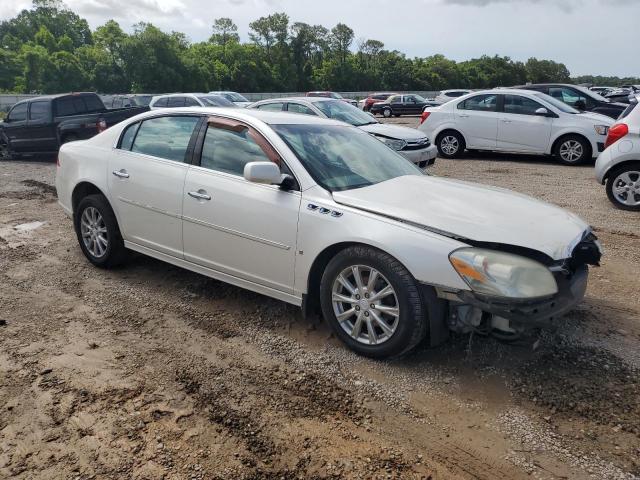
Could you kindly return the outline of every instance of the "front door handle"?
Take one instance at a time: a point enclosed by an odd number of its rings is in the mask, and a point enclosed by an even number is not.
[[[512,123],[512,121],[507,119],[501,119],[501,122],[506,123]]]
[[[129,178],[130,176],[125,169],[122,169],[118,171],[115,170],[111,173],[114,175],[120,178]]]
[[[467,118],[470,116],[467,114],[459,114],[459,117],[463,118]]]
[[[199,200],[204,200],[208,201],[211,200],[211,196],[207,194],[208,193],[204,190],[201,189],[197,191],[192,191],[188,192],[188,195]]]

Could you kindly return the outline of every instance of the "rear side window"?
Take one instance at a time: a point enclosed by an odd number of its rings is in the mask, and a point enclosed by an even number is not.
[[[34,120],[45,119],[49,117],[50,113],[50,101],[37,101],[31,103],[29,114],[29,119]]]
[[[140,126],[132,146],[131,151],[169,160],[184,162],[187,149],[195,127],[199,120],[199,117],[191,116],[167,116],[165,117],[158,117],[143,121]]]
[[[447,97],[456,98],[466,94],[467,92],[462,91],[459,91],[455,92],[449,92],[445,94]]]
[[[168,103],[168,98],[166,97],[164,97],[159,99],[154,103],[153,107],[166,107]]]
[[[185,106],[200,106],[200,103],[196,100],[193,98],[189,97],[185,97]]]
[[[28,103],[22,103],[24,104],[19,104],[14,107],[11,111],[8,117],[10,121],[21,121],[26,120],[27,116],[27,109]]]
[[[258,109],[268,111],[282,111],[283,107],[283,103],[279,102],[277,103],[270,103],[261,105],[257,107]]]
[[[470,110],[477,111],[494,112],[496,111],[497,101],[497,95],[493,94],[485,94],[481,95],[477,95],[469,98],[461,102],[457,106],[457,108],[463,110]]]
[[[85,103],[81,97],[76,96],[74,97],[70,96],[68,97],[64,97],[57,100],[56,107],[57,116],[66,116],[77,115],[82,114],[87,112],[87,107]]]
[[[618,118],[618,120],[620,120],[626,117],[637,107],[638,103],[637,101],[633,101],[635,102],[631,102]]]
[[[134,138],[140,122],[136,122],[126,128],[121,138],[119,148],[125,150],[131,150]]]
[[[167,106],[170,108],[173,107],[181,107],[185,106],[185,97],[169,97]]]
[[[244,172],[244,166],[250,162],[267,162],[271,160],[257,143],[251,138],[248,128],[238,132],[209,125],[207,130],[203,146],[200,167],[232,174],[242,176]]]
[[[311,115],[316,115],[314,111],[305,105],[293,103],[289,103],[288,106],[288,111],[294,113],[304,114]]]

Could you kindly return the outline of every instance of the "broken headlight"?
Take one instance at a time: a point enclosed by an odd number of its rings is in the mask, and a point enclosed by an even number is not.
[[[522,256],[491,250],[476,248],[461,248],[451,253],[449,258],[453,267],[474,292],[487,295],[522,299],[543,297],[552,295],[558,292],[557,284],[550,270],[540,263]]]

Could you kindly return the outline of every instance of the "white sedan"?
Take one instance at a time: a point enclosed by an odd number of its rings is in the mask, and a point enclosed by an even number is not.
[[[425,134],[416,129],[397,125],[383,124],[377,121],[374,116],[342,101],[331,98],[319,97],[289,97],[285,98],[277,98],[260,101],[253,104],[247,108],[272,111],[287,111],[293,113],[312,115],[342,121],[360,128],[384,143],[421,168],[425,168],[434,164],[437,153],[437,149]]]
[[[559,162],[569,165],[577,165],[596,157],[603,150],[608,128],[614,123],[610,117],[595,113],[581,112],[541,92],[513,89],[495,89],[471,93],[437,107],[426,107],[422,115],[420,129],[436,142],[441,158],[456,158],[463,154],[465,149],[500,151],[531,154],[554,155]]]
[[[73,221],[82,253],[97,267],[110,267],[124,261],[128,249],[302,307],[305,314],[321,312],[341,340],[360,354],[380,358],[404,354],[428,336],[432,346],[445,340],[450,330],[494,332],[513,338],[531,326],[536,328],[575,305],[584,296],[589,264],[598,264],[601,252],[589,225],[565,210],[507,190],[427,175],[371,135],[353,126],[313,116],[239,109],[187,108],[148,112],[126,120],[89,140],[67,143],[60,150],[56,182],[59,203]]]

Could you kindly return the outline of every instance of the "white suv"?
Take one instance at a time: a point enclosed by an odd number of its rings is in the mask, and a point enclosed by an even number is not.
[[[602,184],[606,183],[606,193],[611,202],[619,209],[640,211],[640,109],[638,105],[640,95],[637,95],[621,115],[616,124],[611,127],[605,144],[607,148],[597,159],[595,171],[597,180]]]
[[[469,94],[440,106],[426,108],[422,115],[420,128],[430,139],[434,139],[441,157],[454,158],[462,155],[466,148],[472,149],[533,154],[553,154],[562,164],[577,165],[597,156],[603,149],[609,126],[614,123],[610,117],[594,113],[581,112],[541,92],[512,89],[495,89]]]

